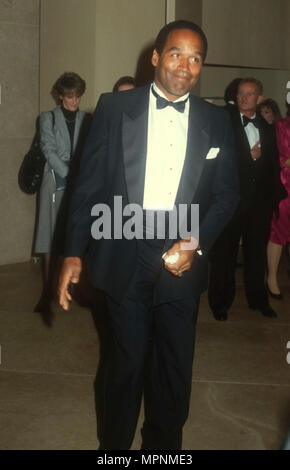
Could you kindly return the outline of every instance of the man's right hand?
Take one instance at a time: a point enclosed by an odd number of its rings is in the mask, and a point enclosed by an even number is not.
[[[76,284],[79,282],[80,276],[82,269],[82,263],[81,258],[77,257],[68,257],[64,259],[60,275],[58,290],[59,303],[62,306],[64,310],[69,310],[69,303],[72,299],[72,298],[69,292],[69,287],[70,283]]]
[[[254,161],[261,157],[261,146],[260,141],[257,141],[255,145],[252,147],[251,151],[251,155]]]

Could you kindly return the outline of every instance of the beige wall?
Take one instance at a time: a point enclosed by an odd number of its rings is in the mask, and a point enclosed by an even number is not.
[[[82,108],[86,110],[91,109],[95,101],[95,95],[94,84],[95,80],[96,34],[96,0],[41,0],[40,41],[41,46],[40,57],[40,111],[51,109],[55,104],[50,94],[51,89],[55,81],[63,72],[72,71],[80,74],[87,81],[87,89],[82,101]]]
[[[254,77],[260,79],[264,86],[264,94],[266,98],[270,97],[277,101],[281,109],[282,114],[285,114],[286,83],[290,76],[290,31],[289,27],[290,21],[290,0],[284,0],[234,0],[203,0],[202,24],[209,40],[209,51],[206,63],[220,65],[216,67],[205,67],[202,74],[200,89],[201,96],[223,96],[225,87],[235,77]],[[216,101],[220,105],[223,101]]]
[[[192,1],[188,0],[175,0],[175,19],[177,20],[182,19],[186,19],[194,22],[201,26],[202,24],[203,2],[203,0],[196,0]]]
[[[29,259],[33,233],[35,206],[35,197],[23,194],[18,187],[17,177],[20,164],[30,145],[34,131],[34,126],[39,107],[39,0],[0,0],[0,77],[1,93],[0,116],[1,125],[0,130],[1,199],[0,206],[1,215],[0,234],[0,264],[6,264]]]
[[[282,38],[282,58],[284,66],[289,70],[290,68],[290,1],[288,0],[282,0],[283,2],[284,8],[282,12],[283,21]]]
[[[284,61],[283,48],[285,33],[285,11],[287,5],[284,0],[203,0],[203,27],[208,37],[210,47],[207,63],[253,67],[285,68],[289,66]]]
[[[40,66],[40,110],[49,109],[54,104],[49,92],[57,77],[62,73],[69,70],[75,71],[85,78],[88,87],[81,104],[82,108],[88,110],[93,110],[101,92],[111,91],[114,84],[121,75],[135,75],[137,62],[140,54],[155,38],[156,34],[165,22],[165,0],[41,0],[41,43]]]
[[[208,38],[209,48],[206,63],[214,66],[204,65],[199,84],[192,92],[203,97],[223,97],[225,87],[233,78],[254,76],[263,82],[265,97],[270,97],[278,101],[283,115],[285,111],[286,84],[290,77],[290,0],[284,0],[232,0],[174,0],[170,0],[172,9],[172,2],[174,1],[174,11],[176,19],[186,19],[191,20],[202,26]],[[222,99],[212,101],[221,105],[225,104]]]
[[[281,107],[282,114],[285,113],[286,84],[290,77],[290,0],[175,0],[174,7],[176,19],[187,19],[195,22],[202,26],[208,38],[209,48],[206,63],[214,66],[204,66],[199,84],[193,91],[203,97],[223,97],[225,88],[230,81],[237,77],[247,77],[252,76],[262,80],[264,87],[264,96],[274,98]],[[224,104],[223,100],[213,100],[217,104]]]
[[[95,64],[96,71],[95,92],[97,98],[102,91],[111,91],[114,84],[121,75],[135,75],[138,59],[143,50],[152,44],[155,38],[157,33],[165,23],[165,0],[117,0],[97,0],[97,28],[96,32],[97,48],[97,54]]]

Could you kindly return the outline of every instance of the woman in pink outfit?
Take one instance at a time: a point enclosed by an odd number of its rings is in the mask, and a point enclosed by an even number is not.
[[[282,299],[282,295],[278,286],[277,275],[278,267],[281,256],[283,246],[290,242],[290,105],[288,105],[287,117],[281,120],[276,123],[276,130],[277,142],[279,153],[281,172],[280,174],[282,182],[289,196],[279,202],[279,218],[274,213],[272,219],[270,237],[267,248],[268,272],[267,284],[270,295],[275,298]]]

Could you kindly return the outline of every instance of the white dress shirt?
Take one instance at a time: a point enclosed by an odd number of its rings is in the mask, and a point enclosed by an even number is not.
[[[179,112],[171,106],[161,109],[156,109],[156,98],[150,89],[149,102],[148,125],[147,150],[146,167],[143,204],[143,208],[149,210],[171,210],[174,205],[183,168],[186,153],[189,110],[190,104],[188,99],[186,103],[184,113]],[[167,99],[160,89],[153,83],[154,90],[162,97]],[[182,101],[188,98],[189,92],[176,100],[175,102]]]
[[[253,124],[252,123],[248,123],[244,128],[245,131],[247,136],[250,148],[252,149],[253,147],[260,139],[259,129]],[[243,115],[240,113],[242,123],[243,125]],[[256,116],[256,112],[255,114],[249,119],[254,119]]]

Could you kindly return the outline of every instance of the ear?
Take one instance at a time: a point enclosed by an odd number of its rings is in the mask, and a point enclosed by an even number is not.
[[[264,100],[264,99],[263,95],[259,95],[257,102],[257,105],[261,104]]]
[[[159,62],[159,55],[157,51],[155,50],[157,49],[154,49],[151,61],[153,66],[156,67],[157,67],[157,66]]]

